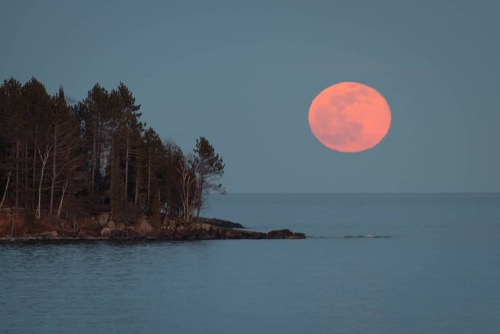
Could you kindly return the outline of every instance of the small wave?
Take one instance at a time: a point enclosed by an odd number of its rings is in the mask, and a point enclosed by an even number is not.
[[[353,238],[390,238],[393,236],[387,235],[373,235],[367,234],[369,235],[360,235],[354,236],[350,235],[346,235],[342,238],[348,239]]]
[[[354,235],[334,236],[311,236],[307,235],[306,238],[311,239],[309,238],[316,239],[384,239],[391,238],[394,236],[388,235],[374,235],[369,234],[365,235]]]

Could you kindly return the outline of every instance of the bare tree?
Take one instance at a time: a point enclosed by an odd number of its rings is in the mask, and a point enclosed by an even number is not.
[[[0,210],[1,210],[6,197],[9,185],[11,175],[12,171],[13,170],[10,170],[8,175],[4,192],[2,199],[0,203]]]
[[[44,173],[45,168],[47,164],[49,158],[51,154],[50,153],[52,149],[52,147],[46,146],[45,150],[42,155],[42,153],[40,149],[39,150],[39,155],[42,163],[40,177],[38,189],[38,202],[36,210],[36,219],[39,220],[41,216],[41,206],[42,188]]]
[[[65,182],[63,188],[57,213],[57,218],[60,218],[60,216],[63,204],[64,198],[67,188],[70,177],[68,174],[68,177]]]
[[[193,212],[196,205],[197,195],[197,189],[198,191],[196,176],[194,171],[195,165],[194,157],[188,156],[183,159],[179,161],[179,168],[178,170],[181,176],[181,180],[182,188],[181,197],[183,212],[183,217],[186,222],[191,222],[193,218]]]

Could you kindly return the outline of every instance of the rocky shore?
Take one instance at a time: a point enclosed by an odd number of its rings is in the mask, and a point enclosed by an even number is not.
[[[51,230],[38,233],[28,233],[12,237],[8,236],[1,236],[0,243],[39,241],[54,242],[89,241],[98,240],[133,241],[178,241],[201,240],[240,239],[304,239],[306,234],[293,232],[287,229],[264,232],[251,231],[247,230],[240,224],[218,219],[201,218],[199,222],[189,223],[173,220],[154,228],[147,218],[142,218],[134,224],[115,224],[108,214],[102,214],[92,218],[95,225],[93,229],[73,228],[62,225]]]

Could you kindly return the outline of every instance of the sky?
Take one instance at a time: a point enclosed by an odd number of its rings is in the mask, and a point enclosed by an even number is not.
[[[77,101],[84,98],[96,82],[111,91],[122,81],[131,89],[143,114],[142,119],[165,139],[173,139],[185,152],[192,151],[197,137],[206,136],[227,165],[222,182],[229,193],[252,192],[500,192],[500,109],[500,38],[499,1],[426,0],[414,1],[385,0],[373,1],[279,1],[275,0],[231,1],[206,0],[154,1],[0,1],[0,79],[16,78],[23,83],[33,77],[44,83],[49,93],[54,94],[62,84],[67,95]],[[387,135],[377,147],[360,153],[342,153],[330,150],[318,142],[309,128],[308,111],[312,100],[327,86],[344,81],[359,82],[374,88],[386,98],[392,113],[392,125]]]

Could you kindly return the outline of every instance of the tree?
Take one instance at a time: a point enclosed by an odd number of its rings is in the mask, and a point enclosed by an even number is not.
[[[179,161],[178,172],[180,173],[182,190],[181,192],[182,210],[182,215],[185,222],[191,222],[193,218],[193,212],[196,206],[198,196],[197,194],[199,190],[197,185],[196,172],[196,164],[194,155],[189,154]]]
[[[164,142],[165,152],[165,157],[161,163],[162,167],[161,179],[162,185],[162,193],[165,194],[164,200],[166,213],[172,216],[182,217],[183,213],[182,192],[182,168],[179,167],[184,164],[185,158],[183,151],[172,140]]]
[[[120,219],[120,215],[129,207],[129,188],[135,190],[134,184],[135,180],[130,177],[131,165],[131,158],[136,159],[140,145],[141,134],[143,130],[142,123],[138,120],[141,115],[138,111],[141,107],[135,104],[135,99],[129,89],[121,82],[119,87],[111,92],[109,102],[109,106],[110,116],[108,122],[108,131],[111,137],[111,144],[107,161],[109,164],[106,177],[108,181],[108,194],[112,212]]]
[[[41,215],[41,204],[42,192],[42,188],[44,177],[44,172],[51,153],[52,147],[46,145],[43,151],[40,148],[39,151],[40,159],[42,164],[41,167],[40,177],[38,189],[38,200],[36,210],[36,219],[40,221]]]
[[[26,118],[29,121],[25,130],[27,135],[27,139],[25,143],[25,189],[26,195],[29,199],[27,207],[32,207],[35,202],[36,191],[35,191],[38,180],[37,176],[39,164],[38,160],[39,156],[37,147],[40,139],[43,135],[44,130],[49,128],[48,118],[52,108],[53,102],[46,90],[43,84],[33,77],[32,79],[24,84],[21,91]],[[31,170],[28,174],[28,167],[30,163]]]
[[[163,142],[159,134],[141,122],[140,105],[136,104],[132,92],[122,83],[115,89],[109,92],[98,84],[94,85],[84,100],[72,105],[68,101],[62,88],[52,96],[48,94],[43,84],[33,78],[23,85],[12,77],[0,85],[0,209],[8,205],[17,209],[24,208],[25,213],[39,220],[46,217],[60,219],[64,212],[75,219],[77,215],[107,210],[113,214],[115,221],[135,219],[137,214],[147,214],[157,223],[162,215],[181,218],[188,222],[199,216],[205,200],[204,196],[211,191],[225,193],[224,187],[216,181],[224,174],[224,162],[206,138],[200,136],[192,153],[185,154],[173,141]]]
[[[22,174],[21,148],[26,137],[26,118],[23,114],[23,102],[20,82],[13,78],[5,80],[1,90],[2,101],[0,114],[2,117],[0,132],[4,135],[4,142],[6,145],[5,157],[2,164],[4,169],[14,172],[15,202],[14,200],[16,211],[19,206],[19,199],[22,191],[21,186]]]
[[[124,201],[128,201],[129,177],[131,154],[137,156],[138,152],[137,151],[142,131],[142,123],[138,120],[142,113],[139,113],[140,105],[135,105],[135,99],[129,89],[121,82],[117,91],[119,95],[121,104],[118,117],[119,117],[119,125],[120,133],[124,135],[125,155],[125,159],[124,184],[123,188],[124,192]]]
[[[56,195],[59,195],[59,202],[57,210],[57,218],[60,218],[65,196],[69,188],[72,189],[73,195],[82,189],[82,174],[84,158],[80,133],[81,132],[78,120],[75,113],[75,109],[70,107],[67,103],[63,89],[61,87],[58,94],[53,99],[53,106],[51,116],[51,128],[53,140],[52,142],[53,152],[50,199],[49,208],[49,214],[52,214],[55,208]]]
[[[102,201],[102,180],[103,178],[102,171],[105,167],[106,158],[105,154],[109,135],[106,130],[106,124],[109,117],[109,95],[108,91],[96,83],[88,93],[87,97],[84,101],[79,103],[76,108],[76,113],[80,121],[83,133],[83,147],[86,155],[87,179],[87,187],[92,205]]]
[[[144,206],[148,211],[151,210],[151,206],[155,191],[156,190],[160,189],[161,177],[161,171],[162,167],[165,168],[166,163],[165,159],[167,154],[165,146],[164,146],[160,137],[152,128],[148,128],[144,133],[142,139],[141,155],[139,161],[142,161],[138,164],[138,175],[142,175],[145,183],[143,187],[145,189],[144,198]],[[142,183],[141,178],[137,178],[136,185]]]
[[[195,156],[195,160],[194,160],[197,184],[197,197],[196,206],[197,212],[196,217],[197,221],[204,201],[204,195],[208,194],[211,191],[215,191],[221,194],[226,194],[225,190],[222,184],[214,182],[223,177],[225,165],[222,158],[217,154],[212,146],[205,137],[201,137],[196,140],[196,146],[194,150]]]

